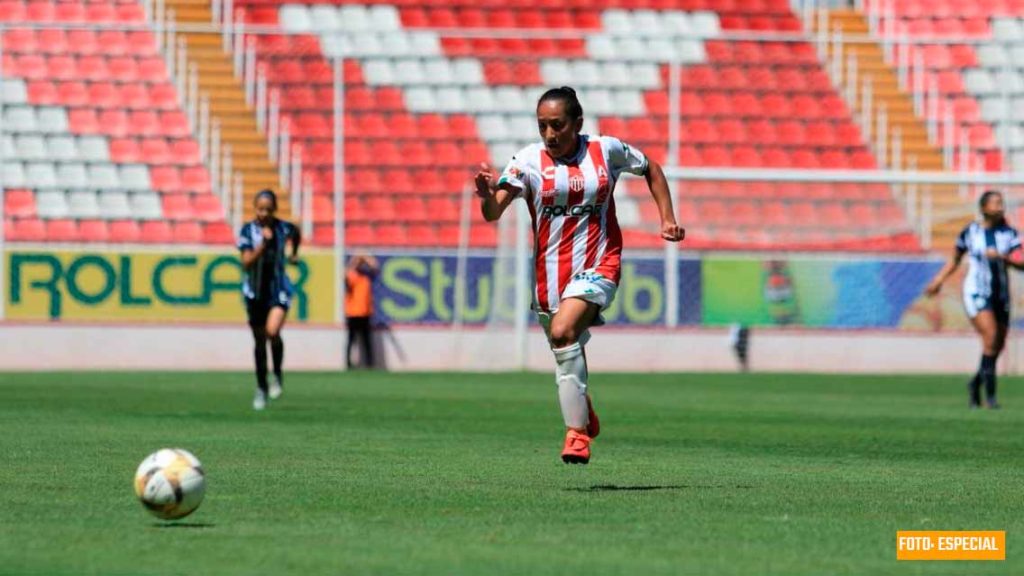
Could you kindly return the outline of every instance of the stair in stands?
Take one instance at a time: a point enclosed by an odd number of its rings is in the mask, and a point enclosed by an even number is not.
[[[243,83],[235,76],[230,53],[224,53],[221,34],[183,31],[181,35],[185,38],[190,62],[197,66],[200,89],[209,95],[211,117],[220,120],[222,142],[231,146],[233,169],[242,173],[244,186],[243,199],[246,218],[252,217],[252,198],[262,189],[269,188],[278,192],[281,217],[294,219],[289,202],[289,195],[280,185],[277,167],[269,158],[265,134],[258,129],[253,108],[246,103]],[[208,24],[213,20],[209,0],[167,0],[166,7],[174,10],[176,21],[180,23],[201,23]]]
[[[879,111],[884,105],[890,128],[899,126],[902,143],[902,160],[900,166],[892,166],[893,169],[908,169],[912,166],[919,170],[940,171],[945,169],[941,150],[929,142],[925,121],[914,113],[912,95],[900,89],[897,70],[886,64],[881,46],[876,42],[849,43],[845,50],[856,59],[858,74],[861,78],[870,77],[873,103],[871,122],[876,125]],[[931,241],[932,249],[944,251],[951,247],[957,234],[970,214],[955,186],[932,186],[932,212],[935,217]],[[834,9],[829,11],[828,26],[830,30],[840,29],[844,37],[869,37],[869,26],[864,14],[854,9]],[[858,114],[863,114],[863,92],[858,90],[855,108]]]

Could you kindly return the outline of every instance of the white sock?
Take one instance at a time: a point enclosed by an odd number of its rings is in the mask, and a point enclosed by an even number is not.
[[[588,407],[586,399],[587,385],[587,369],[581,346],[578,342],[563,348],[553,349],[557,365],[556,370],[556,380],[561,408],[566,427],[574,428],[585,428],[588,423]]]

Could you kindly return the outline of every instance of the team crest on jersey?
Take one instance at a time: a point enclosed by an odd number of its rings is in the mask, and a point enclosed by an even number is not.
[[[585,178],[582,176],[577,176],[575,175],[570,177],[568,182],[569,186],[569,190],[573,192],[582,192],[585,188]]]

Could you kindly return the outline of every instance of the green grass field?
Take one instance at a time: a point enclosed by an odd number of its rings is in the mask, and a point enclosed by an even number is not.
[[[563,433],[552,376],[545,374],[293,374],[285,396],[264,413],[252,412],[249,374],[0,374],[0,574],[514,574],[521,575],[782,574],[1024,574],[1024,499],[1022,495],[1024,400],[1020,380],[1002,379],[1004,410],[969,412],[960,377],[874,377],[739,375],[593,375],[591,385],[603,426],[590,466],[565,466],[558,459]],[[207,498],[197,512],[178,524],[155,521],[135,500],[130,481],[141,458],[160,447],[185,447],[202,459],[208,478]],[[1007,562],[895,562],[895,532],[899,529],[1007,529]]]

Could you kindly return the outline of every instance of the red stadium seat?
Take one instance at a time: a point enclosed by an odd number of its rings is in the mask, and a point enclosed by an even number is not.
[[[188,220],[190,221],[179,221],[174,223],[172,235],[174,242],[193,244],[198,244],[203,242],[203,226],[199,222]]]
[[[226,222],[208,222],[203,228],[202,239],[202,243],[206,244],[221,245],[233,245],[235,241],[234,233]]]
[[[47,236],[46,227],[42,220],[34,218],[22,218],[18,219],[9,219],[6,221],[5,234],[6,239],[10,241],[39,242],[46,240]]]
[[[192,206],[194,218],[201,222],[210,222],[223,221],[225,217],[225,213],[223,207],[219,198],[212,194],[201,194],[194,197],[192,202]]]
[[[137,222],[132,220],[115,220],[110,223],[109,230],[109,240],[113,242],[126,243],[134,243],[139,242],[141,235],[141,231]]]
[[[163,244],[170,243],[173,239],[170,223],[161,220],[159,221],[146,221],[142,223],[139,236],[139,241],[152,244]]]
[[[203,165],[186,167],[181,170],[181,189],[186,192],[194,194],[207,194],[211,193],[211,187],[210,176],[207,170]]]
[[[32,218],[36,216],[36,205],[34,195],[30,190],[18,189],[9,189],[4,192],[4,213],[6,217],[23,218]]]
[[[106,221],[102,220],[84,220],[79,222],[79,230],[80,240],[84,242],[92,242],[103,243],[109,241],[109,229]]]
[[[141,161],[142,155],[138,141],[133,138],[112,138],[109,142],[109,152],[111,161],[118,163],[135,163]]]
[[[79,232],[77,223],[73,220],[64,219],[46,220],[46,238],[48,241],[61,242],[78,242],[81,238]]]

